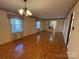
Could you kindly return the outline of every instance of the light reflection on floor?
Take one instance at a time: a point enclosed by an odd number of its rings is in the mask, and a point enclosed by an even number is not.
[[[0,46],[0,59],[68,59],[67,56],[67,48],[64,42],[63,35],[62,33],[58,32],[56,32],[53,38],[53,33],[46,31],[42,31],[44,32],[40,32],[38,36],[37,33],[23,38],[21,40],[17,40],[16,42],[16,40],[10,43]],[[37,40],[37,37],[39,39]],[[40,42],[36,42],[38,41],[39,41]]]
[[[37,42],[41,41],[40,40],[40,34],[39,34],[35,37],[37,38]]]
[[[19,56],[23,53],[23,44],[18,44],[15,49],[16,54]]]
[[[49,34],[49,38],[50,42],[53,42],[55,37],[55,32],[52,32]]]

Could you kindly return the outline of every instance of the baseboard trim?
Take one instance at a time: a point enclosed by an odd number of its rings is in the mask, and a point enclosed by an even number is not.
[[[14,40],[12,40],[8,42],[1,44],[0,45],[1,46],[2,46],[15,41],[18,41],[25,38],[26,37],[36,34],[38,34],[38,33],[46,31],[47,30],[43,30],[32,34],[27,35],[21,38]]]

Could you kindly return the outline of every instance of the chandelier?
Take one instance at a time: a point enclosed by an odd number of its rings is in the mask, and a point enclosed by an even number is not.
[[[26,8],[26,4],[27,0],[24,0],[25,4],[25,7],[20,9],[19,12],[20,15],[28,16],[32,16],[32,13],[30,12],[31,11]]]

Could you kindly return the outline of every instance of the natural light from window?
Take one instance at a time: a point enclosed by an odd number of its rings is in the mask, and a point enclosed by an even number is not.
[[[12,32],[14,33],[21,32],[23,31],[22,24],[22,20],[17,18],[12,18],[10,23],[11,23]]]
[[[41,27],[41,22],[40,21],[36,21],[36,29],[40,29]]]
[[[50,21],[50,27],[53,27],[53,29],[56,29],[57,23],[57,21],[53,20],[54,21]]]

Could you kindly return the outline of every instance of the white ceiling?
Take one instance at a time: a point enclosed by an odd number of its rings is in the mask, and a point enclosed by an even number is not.
[[[46,19],[51,18],[64,18],[66,15],[70,10],[76,2],[77,1],[79,0],[28,0],[27,3],[27,7],[33,14],[33,16],[41,18],[48,18]],[[0,7],[3,8],[8,9],[6,10],[18,11],[19,9],[24,7],[24,1],[22,0],[0,0]]]

